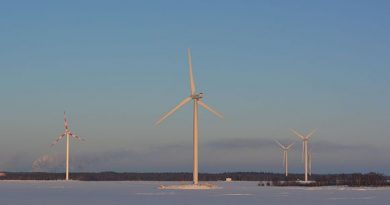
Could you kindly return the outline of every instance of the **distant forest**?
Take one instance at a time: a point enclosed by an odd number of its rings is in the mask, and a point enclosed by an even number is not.
[[[70,173],[71,180],[90,181],[192,181],[192,173],[127,173],[105,172],[101,172],[97,173]],[[311,180],[315,181],[315,183],[309,186],[330,186],[335,185],[358,186],[390,186],[390,177],[377,173],[368,173],[364,174],[358,173],[354,173],[350,174],[316,174],[311,176]],[[226,178],[230,178],[234,181],[265,181],[272,182],[273,185],[285,186],[296,185],[296,181],[303,178],[303,174],[290,174],[287,178],[282,174],[259,172],[233,172],[229,173],[200,173],[198,178],[202,181],[225,181]],[[0,180],[64,180],[65,173],[27,172],[2,172],[0,175]],[[282,183],[287,181],[293,183]]]

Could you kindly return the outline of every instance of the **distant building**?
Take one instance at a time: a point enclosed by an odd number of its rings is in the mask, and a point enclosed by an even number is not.
[[[226,178],[225,181],[227,182],[231,182],[232,180],[232,178]]]

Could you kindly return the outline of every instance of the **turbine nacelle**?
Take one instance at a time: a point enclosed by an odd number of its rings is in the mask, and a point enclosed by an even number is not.
[[[52,146],[53,146],[59,142],[59,141],[65,137],[72,137],[82,141],[86,141],[82,138],[81,138],[75,134],[71,132],[71,130],[69,128],[68,124],[68,120],[67,120],[65,112],[64,113],[64,125],[65,131],[61,134],[59,138],[54,141],[51,145]]]
[[[191,98],[195,100],[199,100],[203,98],[203,93],[198,93],[200,94],[195,94],[190,96]]]

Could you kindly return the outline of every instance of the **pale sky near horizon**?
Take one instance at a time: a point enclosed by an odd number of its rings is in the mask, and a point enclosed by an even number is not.
[[[225,115],[222,121],[205,111],[200,111],[200,172],[239,171],[267,171],[282,172],[282,154],[272,139],[276,138],[284,142],[296,142],[291,155],[291,171],[301,173],[303,168],[300,158],[301,143],[288,129],[293,128],[305,133],[317,128],[318,132],[312,137],[313,173],[361,172],[374,171],[390,174],[390,79],[390,3],[385,1],[216,1],[102,1],[0,1],[0,170],[13,171],[31,171],[33,162],[45,159],[34,170],[62,171],[65,142],[50,148],[50,143],[63,132],[62,111],[67,110],[71,129],[87,141],[81,142],[72,141],[72,171],[192,171],[192,106],[188,105],[157,127],[153,124],[161,115],[189,95],[189,85],[186,49],[191,47],[195,79],[198,90],[204,93],[204,101]]]

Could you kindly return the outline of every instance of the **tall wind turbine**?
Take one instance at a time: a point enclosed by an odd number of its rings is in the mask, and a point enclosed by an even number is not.
[[[69,180],[69,147],[70,137],[76,138],[76,139],[84,141],[84,139],[83,139],[71,132],[70,128],[69,130],[68,122],[66,117],[66,113],[64,111],[64,125],[65,129],[64,133],[62,133],[58,139],[53,142],[51,146],[53,146],[59,142],[62,138],[66,136],[66,178],[64,179]]]
[[[209,107],[206,103],[204,103],[202,99],[204,94],[202,92],[196,93],[195,83],[194,80],[192,68],[192,63],[190,49],[188,49],[189,77],[190,75],[190,95],[183,100],[171,110],[162,116],[156,123],[156,125],[160,124],[163,121],[184,105],[188,103],[192,100],[193,102],[193,184],[198,186],[198,105],[199,105],[212,113],[218,117],[223,119],[223,116],[218,112]]]
[[[286,146],[281,144],[278,140],[275,140],[275,142],[279,145],[283,152],[283,162],[285,169],[285,176],[288,176],[288,151],[292,146],[295,143],[292,143]]]
[[[292,132],[302,140],[302,155],[304,162],[305,180],[306,183],[308,180],[308,173],[310,168],[310,176],[311,174],[311,157],[308,150],[308,143],[311,137],[316,131],[317,130],[313,130],[312,132],[305,136],[299,133],[293,129],[291,129]]]

